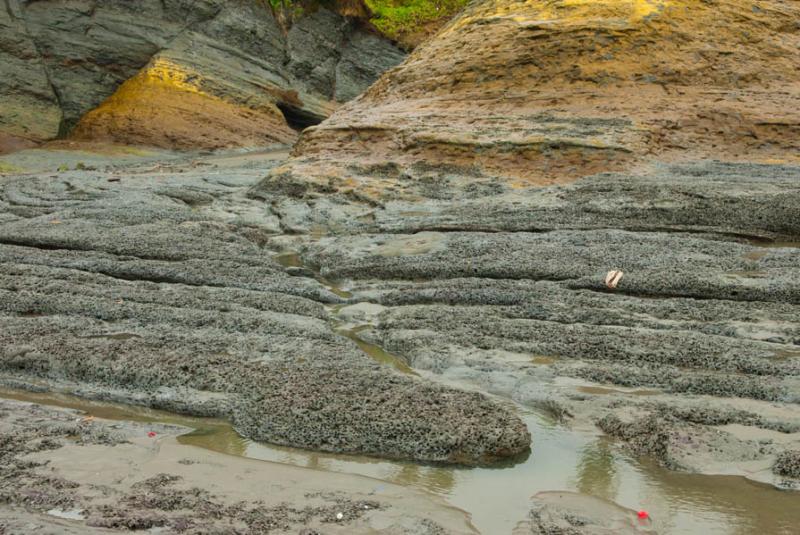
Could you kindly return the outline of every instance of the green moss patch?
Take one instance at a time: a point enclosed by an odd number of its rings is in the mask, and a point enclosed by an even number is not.
[[[380,31],[390,38],[398,40],[404,35],[425,31],[426,26],[437,21],[450,18],[463,8],[469,0],[364,0],[373,15],[370,22]]]
[[[12,165],[2,161],[0,161],[0,174],[12,174],[21,172],[24,169]]]

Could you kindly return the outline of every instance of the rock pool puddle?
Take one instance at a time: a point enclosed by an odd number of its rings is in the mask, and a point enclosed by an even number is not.
[[[755,249],[745,254],[744,258],[754,261],[759,261],[770,253],[770,250],[795,249],[800,249],[800,242],[784,241],[775,241],[751,239],[746,242]]]
[[[351,340],[367,355],[378,363],[389,366],[403,373],[417,375],[404,359],[385,350],[379,346],[371,343],[359,337],[359,332],[370,327],[370,325],[350,325],[338,320],[334,320],[333,331]],[[306,266],[299,254],[295,252],[283,252],[273,257],[282,267],[304,269],[331,292],[344,299],[352,297],[351,293],[343,289],[337,284],[324,278],[316,271]],[[341,305],[335,305],[327,307],[336,318]]]
[[[569,490],[607,499],[629,508],[647,510],[653,520],[653,527],[661,534],[783,534],[796,533],[800,522],[800,493],[783,491],[736,476],[704,476],[668,471],[651,461],[632,458],[620,452],[610,441],[592,434],[568,430],[537,414],[527,413],[524,418],[534,438],[531,455],[517,463],[486,468],[464,468],[393,461],[360,456],[327,454],[254,442],[238,435],[229,423],[213,419],[186,417],[144,408],[89,401],[66,395],[0,389],[0,397],[81,410],[98,418],[176,424],[194,429],[178,438],[180,443],[231,455],[328,471],[358,474],[435,493],[472,515],[473,523],[483,534],[510,533],[516,524],[525,518],[530,508],[530,496],[542,491]]]
[[[308,274],[314,278],[331,292],[339,297],[346,299],[352,297],[352,294],[338,285],[326,279],[320,275],[314,270],[308,268],[302,260],[299,254],[294,252],[286,252],[278,254],[273,257],[280,265],[286,268],[293,268],[306,270]]]
[[[392,367],[397,370],[407,374],[418,375],[407,363],[403,358],[388,352],[379,346],[366,341],[362,339],[358,336],[359,332],[371,327],[370,325],[363,325],[351,328],[341,327],[336,329],[336,332],[350,339],[366,354],[379,363]]]
[[[54,508],[46,512],[48,515],[63,519],[70,520],[83,520],[84,518],[83,510],[79,509],[72,509],[66,510],[58,508]]]

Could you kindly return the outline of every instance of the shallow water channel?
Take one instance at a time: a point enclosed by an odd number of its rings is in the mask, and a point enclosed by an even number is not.
[[[661,534],[796,534],[800,523],[800,493],[780,490],[735,476],[704,476],[671,472],[648,460],[635,459],[621,453],[605,438],[566,429],[537,414],[527,413],[524,418],[533,436],[532,454],[518,463],[488,468],[463,468],[384,460],[361,456],[327,454],[254,442],[238,435],[228,422],[212,419],[187,417],[145,408],[89,401],[72,396],[0,389],[0,397],[81,410],[100,418],[177,424],[195,429],[177,438],[180,443],[232,455],[329,471],[358,474],[424,490],[444,497],[449,503],[470,513],[475,526],[484,534],[509,533],[528,513],[531,495],[544,490],[572,490],[608,499],[630,508],[648,510],[656,528]]]

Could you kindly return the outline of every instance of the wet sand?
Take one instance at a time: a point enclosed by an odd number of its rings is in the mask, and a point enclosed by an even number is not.
[[[626,511],[646,510],[651,518],[645,523],[634,522],[629,512],[622,516],[625,522],[663,534],[695,533],[734,534],[767,533],[790,534],[800,521],[796,495],[735,476],[708,476],[671,472],[652,460],[633,457],[619,451],[612,441],[593,433],[570,431],[540,415],[528,414],[526,422],[536,438],[531,456],[505,466],[473,469],[387,461],[373,458],[319,453],[259,443],[241,437],[224,421],[183,416],[136,407],[87,401],[73,396],[2,390],[0,397],[81,411],[73,419],[94,415],[99,423],[115,422],[132,435],[130,449],[75,446],[35,454],[65,478],[86,485],[110,485],[108,478],[130,485],[159,473],[175,474],[194,485],[230,499],[248,500],[264,494],[257,481],[289,479],[305,493],[310,487],[330,489],[326,474],[342,474],[333,480],[338,492],[354,499],[366,496],[386,499],[396,508],[435,520],[451,533],[470,532],[461,523],[467,519],[480,533],[509,533],[528,516],[532,497],[539,492],[568,491],[618,504]],[[282,487],[271,499],[303,504],[302,492]],[[2,408],[21,418],[30,410],[26,404],[6,404]],[[242,485],[241,469],[257,482]],[[150,429],[159,430],[157,441],[145,437]],[[423,499],[432,509],[422,509],[413,499]],[[253,460],[243,464],[236,458]]]
[[[220,447],[225,453],[191,445],[192,439],[183,440],[191,429],[175,423],[195,425],[232,432],[226,424],[96,403],[88,404],[75,398],[2,392],[0,426],[5,436],[20,438],[25,431],[31,432],[27,440],[18,440],[16,451],[8,443],[2,452],[4,463],[2,487],[7,496],[29,496],[27,503],[0,506],[0,526],[12,533],[22,533],[29,521],[55,530],[64,525],[77,534],[84,526],[117,530],[163,528],[169,532],[189,530],[237,530],[247,532],[296,532],[303,529],[317,529],[326,533],[383,532],[427,533],[437,527],[453,533],[475,533],[466,513],[446,504],[443,499],[426,492],[367,477],[286,464],[249,459],[227,447]],[[45,407],[8,399],[12,396],[61,406],[81,406],[92,413]],[[40,436],[47,436],[50,443],[40,448]],[[9,474],[9,463],[16,465],[16,474]],[[136,416],[137,422],[123,419]],[[222,432],[211,433],[221,439]]]

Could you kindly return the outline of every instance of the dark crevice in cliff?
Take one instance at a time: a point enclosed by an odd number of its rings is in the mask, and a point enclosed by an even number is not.
[[[301,108],[285,102],[278,102],[277,106],[283,115],[288,125],[295,130],[300,131],[310,126],[319,124],[324,118]]]

